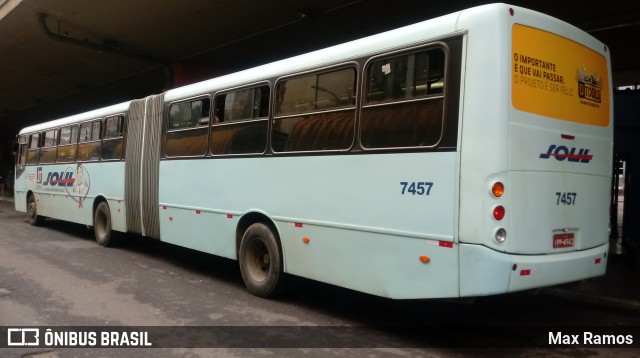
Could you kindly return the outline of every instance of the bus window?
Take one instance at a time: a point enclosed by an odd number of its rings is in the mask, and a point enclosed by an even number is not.
[[[264,84],[263,86],[217,95],[215,99],[215,111],[214,124],[211,129],[211,151],[212,155],[262,153],[266,150],[268,121],[269,99],[270,87]]]
[[[41,148],[40,163],[43,164],[47,164],[54,163],[57,155],[56,130],[50,130],[45,132],[44,137],[44,142],[42,150]]]
[[[20,165],[26,165],[27,155],[27,149],[28,137],[26,136],[20,136],[18,140],[19,147],[18,160],[17,164]]]
[[[337,150],[350,148],[353,142],[355,119],[355,106],[356,72],[354,68],[342,68],[333,71],[278,81],[274,124],[272,134],[272,142],[273,150],[277,152]]]
[[[78,133],[78,128],[75,124],[74,126],[70,126],[64,127],[60,129],[59,139],[58,154],[57,163],[67,163],[74,162],[76,158],[76,154]]]
[[[100,138],[101,132],[101,123],[100,119],[95,121],[82,123],[80,126],[80,138],[77,153],[77,161],[94,161],[99,160],[100,156],[101,146]]]
[[[39,142],[40,134],[38,133],[34,133],[29,136],[29,142],[27,154],[27,164],[38,164],[40,155],[40,140]]]
[[[443,125],[445,52],[441,47],[374,60],[367,67],[366,72],[367,80],[365,98],[362,114],[361,142],[364,148],[386,148],[431,147],[437,145],[441,138]]]
[[[123,157],[124,147],[123,133],[124,117],[123,115],[110,117],[105,119],[105,130],[102,148],[102,160],[118,160]]]
[[[201,98],[199,99],[173,103],[170,107],[165,149],[167,157],[204,156],[206,152],[208,143],[208,127],[210,115],[210,98]]]

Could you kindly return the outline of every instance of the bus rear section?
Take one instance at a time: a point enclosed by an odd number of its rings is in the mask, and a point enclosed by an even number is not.
[[[509,83],[503,97],[495,100],[499,109],[495,119],[488,119],[486,131],[493,131],[496,135],[468,140],[469,133],[463,133],[461,173],[460,264],[460,296],[473,296],[509,292],[575,281],[605,274],[608,248],[609,197],[612,167],[612,127],[609,55],[605,46],[590,36],[557,20],[522,9],[515,9],[515,15],[506,16],[505,33],[511,37],[510,48],[498,50],[508,53],[510,60],[508,74],[501,68],[497,70]],[[488,164],[478,168],[479,157]],[[465,118],[464,126],[477,118]],[[474,222],[480,225],[474,229],[467,225]]]

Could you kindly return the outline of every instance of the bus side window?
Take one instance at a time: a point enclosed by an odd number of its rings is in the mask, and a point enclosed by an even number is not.
[[[41,150],[40,161],[41,164],[48,164],[55,163],[57,154],[57,130],[49,130],[44,133],[44,141],[43,146]]]
[[[445,50],[439,46],[430,49],[374,60],[365,68],[367,77],[365,100],[361,114],[361,126],[360,139],[363,147],[368,149],[387,148],[432,147],[438,144],[442,136],[444,108],[444,88]]]
[[[18,138],[19,151],[17,164],[20,165],[26,165],[27,159],[27,152],[28,136],[23,135]]]
[[[102,147],[102,160],[118,160],[123,158],[124,148],[123,132],[124,116],[119,115],[117,116],[109,117],[105,119],[105,126],[104,137]]]
[[[203,156],[206,154],[208,143],[208,129],[210,114],[210,98],[199,98],[199,99],[177,102],[170,105],[169,112],[169,116],[166,139],[165,152],[167,157],[184,157]]]
[[[40,157],[40,133],[34,133],[29,136],[26,164],[33,165],[38,164]]]
[[[272,146],[274,151],[278,152],[340,150],[349,149],[353,143],[355,128],[356,69],[348,67],[279,81],[276,86],[277,91],[274,120],[272,135]]]
[[[215,112],[214,123],[211,129],[211,151],[212,155],[262,153],[266,150],[267,139],[269,98],[270,88],[266,85],[217,95],[215,99]]]
[[[96,121],[82,123],[80,126],[80,138],[77,153],[77,161],[96,161],[100,159],[101,145],[101,120],[94,120]]]
[[[78,133],[78,129],[77,125],[70,126],[64,127],[60,129],[59,139],[58,154],[57,163],[69,163],[74,162],[76,158]]]

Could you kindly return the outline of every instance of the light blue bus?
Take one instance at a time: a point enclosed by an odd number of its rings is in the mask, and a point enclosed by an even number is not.
[[[263,298],[277,294],[290,274],[395,299],[484,296],[546,286],[603,275],[606,269],[609,190],[612,170],[612,120],[609,52],[605,45],[573,26],[537,12],[501,3],[473,8],[340,45],[168,91],[164,93],[24,128],[18,135],[19,148],[15,181],[16,210],[28,213],[32,224],[41,225],[47,217],[93,226],[97,242],[105,247],[113,243],[113,231],[134,233],[238,261],[248,291]]]

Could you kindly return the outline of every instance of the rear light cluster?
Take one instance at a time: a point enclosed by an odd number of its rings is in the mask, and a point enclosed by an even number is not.
[[[496,199],[500,199],[504,195],[505,191],[505,185],[501,182],[495,182],[491,188],[491,195]],[[493,207],[492,215],[494,219],[499,222],[505,218],[506,211],[503,205],[497,205]],[[503,228],[498,228],[494,234],[496,242],[501,244],[505,242],[507,237],[507,231]]]

